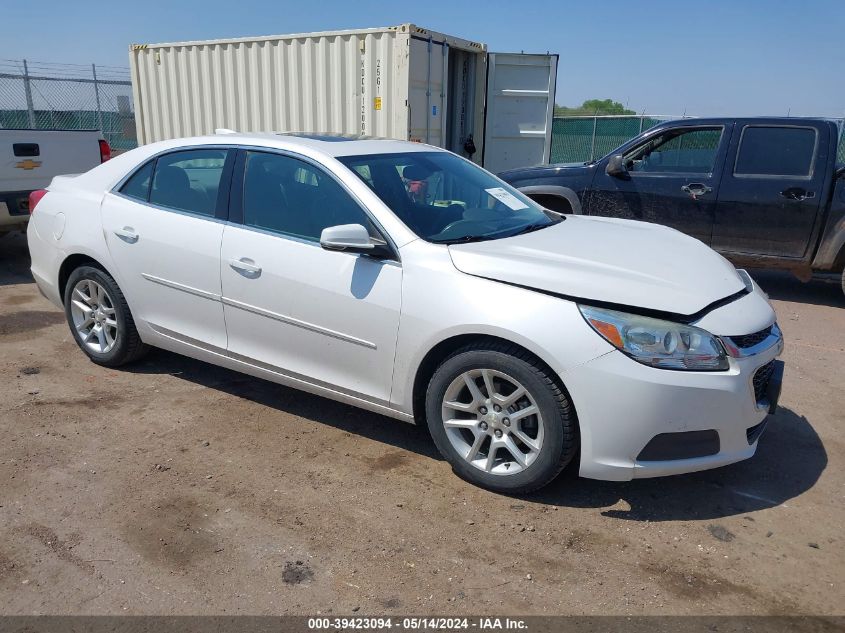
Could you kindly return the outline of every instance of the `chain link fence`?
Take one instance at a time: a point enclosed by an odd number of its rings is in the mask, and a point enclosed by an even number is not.
[[[680,118],[668,115],[622,115],[618,116],[590,116],[556,117],[553,121],[550,162],[555,163],[586,162],[604,156],[623,143],[663,121]]]
[[[0,128],[67,129],[100,129],[116,154],[137,147],[134,107],[128,67],[66,64],[0,59]],[[583,162],[602,157],[631,138],[661,122],[679,117],[664,115],[625,115],[621,116],[586,116],[556,117],[553,122],[550,162],[555,163]],[[838,162],[845,164],[845,120],[839,119],[840,139],[838,150]]]
[[[661,122],[683,117],[664,115],[623,115],[619,116],[586,116],[556,117],[553,121],[550,163],[567,163],[584,162],[603,157],[627,141]],[[837,159],[839,163],[845,164],[845,119],[836,119],[840,132]]]
[[[0,129],[100,129],[115,154],[137,147],[132,90],[128,68],[110,66],[63,64],[0,59]]]

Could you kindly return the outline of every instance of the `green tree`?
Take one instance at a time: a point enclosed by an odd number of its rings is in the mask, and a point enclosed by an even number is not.
[[[637,112],[626,108],[622,103],[614,101],[611,99],[589,99],[584,101],[582,105],[574,108],[565,106],[555,105],[555,116],[578,116],[601,115],[633,115]]]

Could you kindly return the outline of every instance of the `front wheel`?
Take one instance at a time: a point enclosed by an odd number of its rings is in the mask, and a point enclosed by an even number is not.
[[[576,415],[569,399],[549,368],[522,349],[506,344],[489,343],[472,345],[457,351],[440,365],[430,381],[426,396],[427,423],[437,447],[459,476],[482,487],[511,494],[525,494],[548,484],[572,460],[577,448],[578,427]]]

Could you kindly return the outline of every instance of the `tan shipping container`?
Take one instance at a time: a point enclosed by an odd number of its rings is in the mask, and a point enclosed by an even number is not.
[[[130,46],[130,63],[139,143],[211,133],[220,127],[240,131],[284,131],[383,137],[425,142],[454,151],[494,170],[548,161],[557,55],[488,54],[485,44],[433,32],[408,23],[394,27],[222,40]],[[505,69],[490,79],[488,66]],[[491,146],[485,156],[484,142],[489,138]]]

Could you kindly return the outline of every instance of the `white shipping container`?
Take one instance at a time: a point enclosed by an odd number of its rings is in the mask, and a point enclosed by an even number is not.
[[[301,132],[394,138],[433,144],[466,156],[494,171],[548,162],[558,55],[531,55],[487,52],[486,45],[430,31],[410,24],[393,27],[252,38],[130,46],[130,63],[139,143],[210,133],[219,128],[247,131]]]

